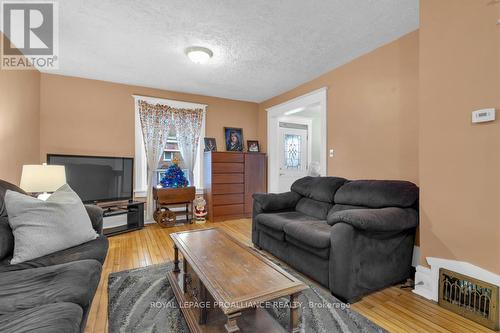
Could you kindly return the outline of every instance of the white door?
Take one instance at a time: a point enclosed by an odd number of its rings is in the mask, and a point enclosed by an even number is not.
[[[287,123],[280,123],[279,132],[278,149],[280,170],[279,177],[279,192],[285,192],[290,191],[291,186],[294,181],[307,175],[308,159],[308,129],[307,125]]]

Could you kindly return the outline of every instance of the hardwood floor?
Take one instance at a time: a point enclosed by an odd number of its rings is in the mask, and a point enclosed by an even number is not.
[[[217,223],[208,223],[204,225],[189,225],[170,228],[162,228],[155,224],[149,225],[141,230],[108,238],[111,245],[104,265],[100,283],[91,308],[85,332],[107,332],[107,282],[109,273],[161,263],[167,261],[173,260],[173,244],[169,236],[173,232],[217,226],[222,228],[242,242],[251,245],[251,220],[237,220]],[[404,289],[395,286],[370,295],[350,307],[356,311],[362,314],[390,332],[439,332],[444,333],[451,332],[455,333],[478,332],[493,332],[473,322],[448,311],[429,301]]]

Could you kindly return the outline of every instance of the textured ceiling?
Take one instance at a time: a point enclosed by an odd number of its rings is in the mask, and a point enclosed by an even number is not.
[[[251,1],[231,0],[145,0],[141,1],[121,0],[59,0],[60,40],[60,69],[54,73],[170,90],[259,102],[286,91],[418,28],[419,24],[418,0],[255,0]],[[183,50],[190,45],[206,46],[213,50],[214,56],[208,65],[198,65],[190,62]]]

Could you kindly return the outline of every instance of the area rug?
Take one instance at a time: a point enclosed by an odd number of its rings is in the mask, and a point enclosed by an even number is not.
[[[172,288],[166,276],[167,272],[173,270],[173,262],[134,269],[110,274],[108,284],[108,326],[109,332],[139,332],[190,333],[187,325],[175,299]],[[333,333],[342,332],[356,333],[387,332],[358,313],[352,310],[348,304],[343,304],[329,293],[313,284],[289,269],[279,265],[311,287],[300,294],[299,301],[302,305],[300,324],[301,333]],[[266,309],[279,321],[285,329],[288,325],[288,309],[282,306],[274,305]],[[282,299],[272,304],[285,304],[286,300]]]

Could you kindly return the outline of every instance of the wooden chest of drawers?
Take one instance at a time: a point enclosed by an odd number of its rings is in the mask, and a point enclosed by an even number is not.
[[[252,194],[258,192],[262,193],[267,191],[267,164],[266,155],[262,153],[217,152],[205,152],[204,157],[204,189],[207,201],[208,217],[211,222],[250,217],[252,213]]]

